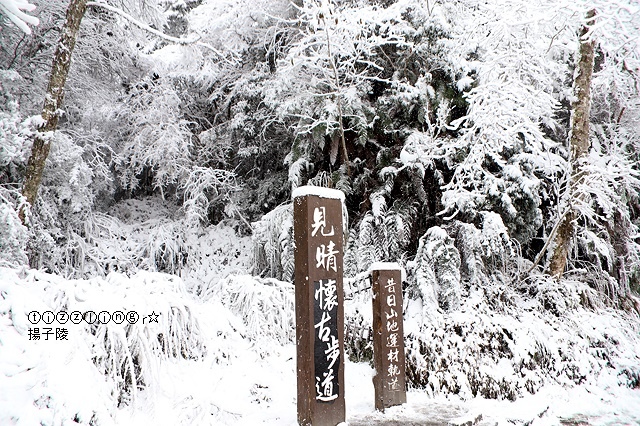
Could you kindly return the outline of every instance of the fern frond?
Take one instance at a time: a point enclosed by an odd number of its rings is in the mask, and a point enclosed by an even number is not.
[[[382,219],[385,214],[387,210],[387,206],[385,197],[381,191],[376,191],[369,196],[372,206],[371,210],[373,215],[376,219],[376,223],[381,223]]]
[[[323,187],[328,188],[333,188],[333,183],[332,176],[325,171],[321,171],[315,176],[308,180],[307,184],[313,186]]]
[[[308,171],[310,167],[309,161],[302,156],[289,165],[288,179],[291,185],[292,190],[298,187],[302,182],[302,173]]]
[[[291,267],[289,263],[293,262],[293,208],[291,203],[279,206],[262,217],[260,221],[256,222],[252,225],[254,233],[252,239],[255,254],[254,261],[253,270],[257,272],[264,272],[267,276],[278,279],[284,279],[285,270],[289,271]]]

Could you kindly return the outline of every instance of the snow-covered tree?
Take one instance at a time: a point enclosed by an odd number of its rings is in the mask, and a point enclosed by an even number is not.
[[[572,103],[570,143],[571,151],[571,163],[573,170],[570,186],[576,185],[584,176],[585,171],[580,169],[581,163],[587,155],[590,145],[589,131],[591,92],[591,82],[595,53],[595,41],[587,38],[589,27],[595,26],[595,19],[596,11],[592,9],[587,15],[587,21],[580,32],[580,45],[576,67],[574,83],[574,98]],[[573,221],[577,218],[574,210],[570,207],[568,211],[562,215],[562,222],[559,226],[556,234],[554,244],[553,254],[550,261],[550,273],[557,277],[563,274],[566,264],[574,227]],[[569,203],[575,202],[571,199]]]
[[[71,0],[66,12],[66,19],[56,51],[53,62],[42,114],[43,123],[39,127],[34,137],[31,154],[28,160],[22,192],[30,206],[35,202],[46,160],[49,154],[52,133],[56,130],[60,115],[59,110],[62,105],[64,94],[64,88],[71,63],[71,59],[81,21],[86,10],[86,0]],[[20,211],[21,220],[25,223],[26,214],[24,208]]]

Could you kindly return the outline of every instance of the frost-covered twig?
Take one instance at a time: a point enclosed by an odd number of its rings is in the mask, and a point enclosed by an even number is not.
[[[230,204],[230,206],[233,210],[238,216],[245,224],[250,229],[252,229],[251,224],[244,216],[240,211],[237,206],[233,205]]]
[[[0,11],[4,15],[26,34],[31,34],[31,29],[27,24],[35,25],[35,26],[39,25],[39,19],[24,12],[25,11],[32,11],[37,7],[25,0],[0,0]]]
[[[138,20],[124,11],[120,9],[101,2],[88,2],[87,6],[101,7],[119,15],[138,27],[154,35],[170,42],[182,45],[189,45],[194,44],[209,49],[226,62],[234,63],[228,59],[218,50],[209,44],[200,41],[201,37],[199,34],[194,37],[188,38],[179,38],[168,35]]]
[[[124,11],[120,9],[104,3],[100,2],[88,2],[87,5],[88,6],[100,7],[115,13],[121,16],[140,28],[157,36],[171,42],[184,45],[189,44],[193,44],[199,40],[199,35],[197,38],[193,39],[178,38],[167,35],[138,20]]]

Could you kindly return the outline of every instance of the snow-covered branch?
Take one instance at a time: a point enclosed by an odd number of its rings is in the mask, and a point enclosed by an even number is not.
[[[0,0],[0,15],[4,15],[26,34],[31,34],[31,30],[28,24],[33,25],[39,25],[39,19],[24,12],[25,11],[32,11],[37,7],[25,0]]]
[[[121,9],[112,6],[101,2],[88,2],[86,6],[100,7],[110,11],[119,15],[141,29],[146,31],[158,37],[170,42],[182,45],[190,45],[194,44],[210,50],[222,59],[228,62],[230,62],[223,54],[208,43],[200,42],[200,36],[196,35],[186,38],[179,38],[168,35],[135,18]],[[6,0],[0,0],[1,1],[8,1]]]

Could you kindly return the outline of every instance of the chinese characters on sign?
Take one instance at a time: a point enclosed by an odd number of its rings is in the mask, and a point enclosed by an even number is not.
[[[314,322],[315,334],[314,351],[316,400],[326,402],[338,398],[339,388],[337,377],[338,362],[340,358],[340,351],[337,332],[337,306],[336,281],[332,279],[318,281],[314,283]]]
[[[329,231],[324,230],[327,226],[326,213],[326,207],[323,206],[314,208],[312,230],[311,236],[315,237],[321,227],[322,228],[321,235],[324,236],[334,236],[334,229],[332,226]]]
[[[381,264],[372,266],[372,275],[374,295],[373,299],[374,329],[374,363],[377,374],[374,378],[375,399],[376,409],[380,410],[406,402],[405,379],[405,367],[404,344],[402,324],[402,302],[401,269],[397,264]]]
[[[340,360],[340,350],[338,338],[338,327],[337,323],[338,307],[336,283],[336,278],[314,281],[314,327],[315,331],[314,354],[316,401],[327,402],[335,400],[339,394],[339,385],[337,375],[338,366],[336,362]],[[310,243],[313,247],[317,236],[329,237],[329,241],[325,244],[317,243],[315,267],[321,276],[331,276],[337,272],[337,260],[336,256],[339,252],[335,249],[336,245],[333,239],[335,235],[334,225],[328,224],[325,206],[314,207]]]
[[[398,321],[398,316],[396,298],[397,284],[392,276],[385,285],[385,289],[387,293],[386,302],[387,311],[385,311],[386,323],[386,329],[389,334],[386,344],[386,349],[387,361],[389,361],[389,365],[387,369],[388,377],[386,384],[391,392],[400,390],[398,379],[400,372],[398,365],[399,343],[399,338],[398,334],[399,330]]]
[[[333,426],[345,421],[344,382],[344,358],[343,354],[344,338],[342,263],[343,253],[342,203],[345,196],[340,191],[313,187],[302,187],[294,191],[294,218],[296,317],[298,403],[298,423],[302,425]]]
[[[319,245],[316,250],[316,268],[321,268],[327,271],[333,270],[333,272],[337,272],[336,255],[339,251],[335,250],[334,251],[335,245],[331,240],[326,246],[323,244]]]

